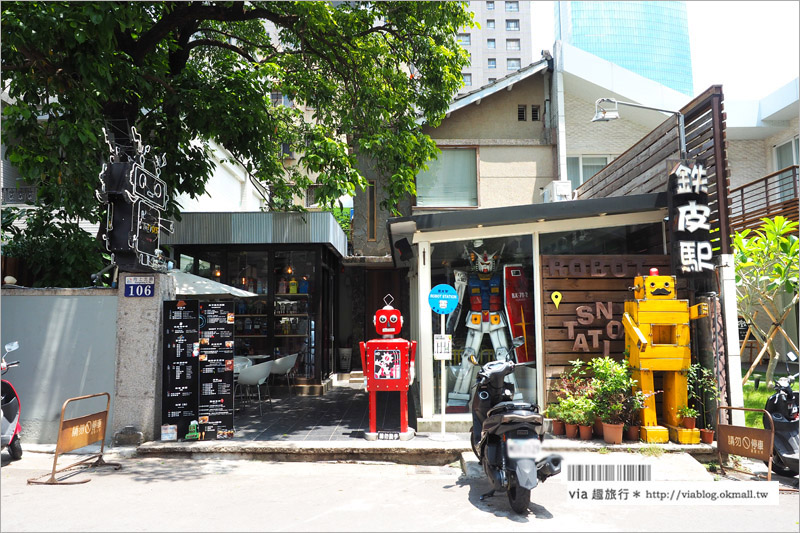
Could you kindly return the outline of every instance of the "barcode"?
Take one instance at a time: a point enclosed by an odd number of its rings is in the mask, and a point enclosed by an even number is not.
[[[568,481],[651,481],[651,465],[610,465],[590,464],[588,465],[567,465]]]

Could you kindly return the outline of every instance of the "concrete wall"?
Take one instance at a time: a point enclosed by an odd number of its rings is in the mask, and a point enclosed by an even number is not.
[[[585,100],[566,91],[565,96],[566,149],[567,156],[586,155],[594,154],[618,156],[627,150],[650,132],[652,128],[643,127],[632,120],[615,120],[607,122],[589,122],[595,113],[595,102]]]
[[[113,289],[4,289],[2,291],[2,345],[17,339],[21,347],[8,357],[7,361],[20,360],[22,365],[10,370],[5,377],[13,383],[21,399],[23,441],[29,443],[53,443],[57,441],[58,428],[62,405],[69,398],[104,392],[112,395],[111,418],[106,436],[109,444],[113,436],[113,398],[115,382],[117,329],[117,291]],[[88,400],[74,404],[68,409],[67,416],[71,417],[105,409],[105,398]]]

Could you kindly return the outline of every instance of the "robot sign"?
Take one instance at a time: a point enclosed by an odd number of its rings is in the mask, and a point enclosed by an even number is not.
[[[432,288],[429,294],[429,304],[432,310],[436,313],[444,315],[452,313],[456,309],[458,302],[458,294],[454,287],[446,284],[439,284]]]

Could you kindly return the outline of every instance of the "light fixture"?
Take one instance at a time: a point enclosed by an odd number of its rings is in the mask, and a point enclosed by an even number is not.
[[[214,272],[214,276],[218,278],[221,277],[221,271],[218,267]]]
[[[679,151],[681,159],[686,159],[688,156],[686,149],[684,120],[684,116],[678,111],[669,110],[636,104],[637,103],[624,102],[611,98],[598,98],[595,104],[596,110],[595,115],[590,122],[607,121],[614,120],[620,118],[618,106],[621,105],[669,113],[677,116],[679,124]],[[613,104],[613,107],[605,106],[600,105],[606,102]]]

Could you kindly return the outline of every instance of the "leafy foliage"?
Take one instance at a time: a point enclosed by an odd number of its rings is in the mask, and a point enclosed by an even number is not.
[[[574,396],[570,394],[559,400],[559,413],[561,418],[565,423],[581,425],[585,426],[592,425],[595,417],[595,405],[592,399],[587,396],[582,395]]]
[[[593,376],[592,380],[593,396],[596,408],[595,412],[604,422],[614,424],[626,423],[626,410],[629,406],[629,399],[633,394],[633,388],[636,384],[636,380],[632,379],[630,367],[623,362],[618,362],[609,357],[596,357],[588,363]]]
[[[711,422],[708,418],[708,414],[706,408],[706,400],[711,400],[718,401],[720,398],[717,381],[713,373],[710,369],[704,367],[698,363],[693,363],[690,367],[687,374],[688,398],[701,407],[704,427],[710,428]]]
[[[751,326],[754,335],[763,346],[769,334],[755,321],[755,314],[760,309],[765,310],[777,320],[797,301],[800,252],[800,245],[797,234],[799,224],[777,215],[774,219],[762,218],[763,224],[757,231],[746,229],[735,234],[732,243],[735,263],[738,310]],[[770,343],[768,347],[770,355],[770,363],[767,373],[767,381],[771,379],[777,359],[774,346]],[[782,305],[780,296],[785,293],[795,296],[796,299]]]
[[[103,255],[97,240],[68,218],[64,212],[52,212],[46,209],[39,208],[23,211],[8,209],[3,210],[4,237],[10,237],[10,241],[4,245],[3,253],[11,257],[23,257],[35,280],[34,287],[65,287],[88,286],[91,274],[103,269]],[[26,220],[28,230],[24,233],[9,224],[16,216]]]
[[[398,201],[415,192],[414,177],[437,152],[436,144],[422,132],[418,119],[437,126],[462,82],[461,71],[469,56],[456,42],[458,28],[474,24],[464,2],[308,2],[2,2],[2,84],[13,101],[3,109],[3,127],[8,159],[19,169],[22,179],[37,188],[38,203],[73,219],[101,222],[103,213],[94,196],[102,163],[109,157],[101,129],[105,126],[124,145],[129,126],[135,126],[155,154],[166,154],[167,164],[161,174],[170,191],[169,218],[180,213],[174,198],[183,192],[192,197],[202,194],[214,167],[211,156],[211,141],[219,144],[269,191],[270,209],[299,209],[291,199],[302,195],[315,176],[318,203],[332,208],[336,199],[367,185],[357,163],[368,159],[387,178],[388,195],[382,206],[395,212]],[[301,156],[291,166],[283,156],[285,147]],[[278,105],[285,99],[310,107]]]

